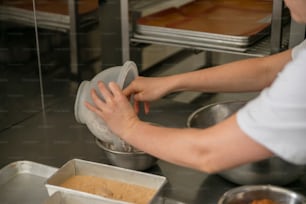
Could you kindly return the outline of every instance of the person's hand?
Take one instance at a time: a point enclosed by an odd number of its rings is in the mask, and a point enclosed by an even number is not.
[[[144,105],[145,113],[149,113],[149,104],[148,102],[156,100],[162,97],[167,94],[166,84],[164,83],[167,81],[160,77],[151,78],[147,77],[138,77],[134,80],[123,90],[123,94],[128,97],[128,98],[132,96],[134,100],[134,108],[137,113],[139,110],[139,102],[144,102]]]
[[[101,117],[112,131],[119,136],[127,133],[139,120],[137,116],[129,102],[127,97],[123,94],[121,90],[117,84],[111,81],[108,86],[109,90],[106,87],[102,82],[98,82],[98,88],[101,94],[105,99],[103,101],[97,94],[95,89],[91,90],[91,96],[94,104],[92,104],[85,102],[86,107]]]

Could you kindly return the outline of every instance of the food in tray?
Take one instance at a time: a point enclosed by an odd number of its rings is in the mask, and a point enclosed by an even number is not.
[[[130,184],[109,179],[94,176],[80,175],[76,175],[71,177],[64,181],[61,185],[63,187],[81,191],[93,194],[100,195],[104,197],[133,203],[138,204],[146,204],[150,202],[156,192],[156,190],[137,185]]]
[[[265,1],[245,0],[233,0],[228,2],[219,0],[197,0],[183,6],[176,8],[170,8],[138,19],[137,22],[138,26],[149,26],[158,27],[161,29],[165,28],[209,33],[234,36],[251,36],[263,31],[270,26],[270,19],[272,12],[272,1],[270,0]]]
[[[178,9],[174,8],[169,8],[169,9],[156,13],[158,14],[153,14],[147,17],[145,17],[138,19],[138,24],[141,24],[153,26],[159,26],[166,27],[170,24],[172,24],[178,21],[183,21],[187,19],[188,18],[181,13],[180,13]]]
[[[50,196],[58,191],[68,192],[77,195],[85,195],[91,198],[98,198],[102,200],[107,200],[108,203],[127,203],[125,202],[140,204],[144,203],[148,204],[152,202],[165,184],[167,180],[165,177],[119,167],[78,159],[72,159],[59,168],[51,177],[47,179],[45,185]],[[94,195],[94,188],[101,188],[96,191],[107,195],[105,196]],[[91,189],[87,189],[89,185]],[[108,193],[110,197],[107,197]]]
[[[268,199],[261,199],[259,200],[253,200],[251,204],[278,204],[272,200]]]

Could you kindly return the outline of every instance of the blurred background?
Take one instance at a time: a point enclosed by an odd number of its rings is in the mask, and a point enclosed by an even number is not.
[[[264,56],[293,46],[305,38],[305,27],[292,22],[282,1],[266,1],[262,2],[251,0],[242,2],[237,0],[225,1],[212,1],[170,0],[166,1],[154,0],[147,1],[141,0],[116,0],[112,1],[80,0],[1,0],[0,9],[0,112],[0,132],[34,115],[49,106],[62,96],[74,95],[80,81],[90,79],[103,69],[122,64],[127,60],[135,61],[141,75],[150,76],[160,76],[190,71],[248,57]],[[232,35],[223,35],[218,39],[214,38],[214,31],[205,31],[201,34],[193,32],[192,28],[185,28],[174,23],[170,30],[165,29],[165,24],[155,24],[149,20],[161,16],[160,21],[172,18],[180,8],[183,12],[197,8],[197,12],[214,6],[218,8],[213,11],[209,10],[210,16],[202,19],[214,18],[224,20],[229,12],[239,12],[243,15],[243,9],[260,9],[266,12],[263,21],[267,28],[254,34],[235,39]],[[175,100],[186,102],[205,99],[209,94],[187,92],[169,96]],[[245,22],[249,23],[254,20],[251,16],[243,21],[235,21],[228,30],[238,30]],[[185,29],[181,36],[177,36],[177,29]]]

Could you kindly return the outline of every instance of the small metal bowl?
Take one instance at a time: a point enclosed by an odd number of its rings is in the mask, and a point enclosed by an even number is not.
[[[151,167],[156,164],[157,158],[153,156],[142,151],[136,150],[135,150],[131,152],[124,152],[120,151],[112,150],[110,146],[98,139],[96,139],[96,142],[99,147],[105,151],[106,156],[110,162],[113,165],[129,169],[136,170],[145,170]]]
[[[222,197],[219,199],[218,204],[251,204],[253,201],[267,199],[273,201],[274,203],[281,204],[305,204],[306,202],[305,197],[302,195],[293,191],[283,188],[275,186],[269,185],[252,185],[248,186],[242,186],[235,188],[232,189],[224,193]]]
[[[277,185],[285,185],[292,182],[297,179],[304,174],[305,170],[305,166],[296,165],[289,163],[278,157],[276,156],[264,160],[243,165],[221,172],[219,172],[219,175],[228,180],[234,183],[242,185],[268,184]],[[200,128],[206,128],[210,126],[214,125],[224,120],[237,111],[246,104],[246,101],[227,101],[229,102],[224,102],[212,104],[200,108],[193,112],[189,117],[187,123],[187,127]]]

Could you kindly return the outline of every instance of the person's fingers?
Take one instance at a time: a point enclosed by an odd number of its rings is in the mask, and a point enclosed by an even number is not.
[[[103,112],[102,111],[91,104],[87,102],[85,102],[85,106],[90,110],[97,114],[102,118],[105,118],[103,116]]]
[[[113,96],[112,94],[107,88],[103,82],[99,81],[98,84],[99,91],[100,91],[105,101],[111,101],[111,100]]]
[[[149,104],[149,102],[144,102],[144,108],[145,114],[148,114],[150,109]]]
[[[103,102],[97,94],[95,89],[92,89],[90,93],[91,95],[91,97],[94,103],[97,107],[98,109],[103,110],[103,109],[105,106],[104,100]]]
[[[123,91],[123,94],[128,97],[130,97],[135,91],[134,87],[131,85],[127,86]]]
[[[139,112],[139,101],[135,100],[134,101],[133,106],[136,113],[137,115]]]
[[[135,93],[134,98],[135,100],[142,101],[142,102],[146,100],[144,100],[145,98],[144,93],[142,92],[140,92],[136,94]]]
[[[125,97],[122,92],[122,91],[117,83],[113,82],[110,82],[108,86],[110,90],[113,95],[113,96],[117,97],[121,97],[123,96]]]
[[[109,87],[114,97],[119,97],[117,98],[124,97],[125,97],[126,101],[127,100],[129,99],[124,95],[122,91],[118,85],[119,84],[113,83],[115,82],[110,82],[109,85]],[[140,109],[139,105],[139,101],[138,100],[134,98],[133,105],[134,110],[136,113],[137,114],[139,113]],[[147,114],[149,111],[149,105],[147,102],[145,105],[145,113]]]
[[[139,113],[140,109],[140,102],[138,100],[134,100],[133,106],[136,113],[137,115]],[[145,105],[143,106],[145,114],[148,114],[149,112],[149,103],[147,102],[142,103]]]

